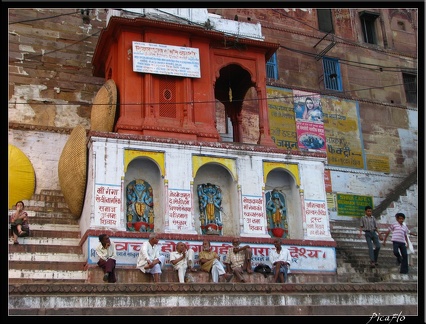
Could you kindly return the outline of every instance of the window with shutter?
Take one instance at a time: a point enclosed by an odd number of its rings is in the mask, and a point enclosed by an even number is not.
[[[324,82],[325,89],[340,91],[342,91],[342,82],[341,78],[340,65],[338,60],[333,58],[331,58],[323,57]]]
[[[333,23],[332,18],[332,13],[331,9],[317,9],[318,23],[318,27],[320,31],[327,33],[334,33]]]

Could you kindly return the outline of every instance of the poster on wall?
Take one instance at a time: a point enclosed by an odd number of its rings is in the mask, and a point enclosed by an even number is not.
[[[294,99],[294,111],[296,123],[296,130],[299,149],[313,151],[326,151],[326,143],[323,120],[323,114],[321,100],[321,96],[318,94],[295,90],[293,91]]]
[[[327,141],[326,143],[328,164],[337,166],[364,169],[363,150],[361,136],[361,132],[359,128],[359,119],[357,102],[349,100],[338,100],[335,98],[323,96],[321,101],[323,106],[325,134]]]
[[[365,161],[362,143],[362,134],[360,128],[358,105],[356,101],[343,99],[307,92],[275,87],[267,87],[269,119],[271,136],[278,148],[297,150],[304,149],[310,151],[323,151],[327,153],[328,165],[360,169],[365,169]],[[368,160],[370,170],[387,170],[387,163],[383,158],[371,157]],[[317,111],[322,110],[322,121],[319,117],[321,113],[317,112],[308,117],[304,114],[306,105],[312,106],[312,102]]]
[[[372,155],[374,154],[367,154],[366,158],[367,162],[367,168],[368,170],[381,172],[388,173],[390,172],[390,165],[389,158],[386,156]]]
[[[298,150],[297,141],[295,119],[293,108],[293,94],[291,90],[273,87],[267,87],[268,105],[270,131],[272,139],[279,148],[291,150]]]

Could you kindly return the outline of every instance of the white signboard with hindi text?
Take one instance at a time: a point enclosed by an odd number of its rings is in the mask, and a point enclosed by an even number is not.
[[[334,247],[318,246],[300,246],[289,244],[281,245],[290,251],[291,262],[290,269],[292,273],[303,272],[309,272],[332,273],[336,273],[336,255]],[[123,238],[110,236],[111,240],[115,243],[117,254],[117,266],[136,266],[137,260],[141,246],[148,238]],[[258,264],[263,263],[271,266],[269,259],[270,250],[275,247],[271,244],[249,244],[252,249],[253,254],[252,259],[252,268],[256,267]],[[161,246],[160,254],[165,256],[165,267],[172,267],[170,260],[170,253],[176,250],[177,240],[160,239],[158,244]],[[88,253],[88,264],[96,264],[99,259],[95,250],[99,242],[98,237],[94,236],[89,236]],[[233,247],[230,242],[214,242],[211,242],[211,249],[218,254],[222,262],[226,260],[226,256],[228,249]],[[182,240],[188,247],[194,250],[195,262],[195,267],[200,268],[198,255],[203,250],[202,241],[194,241]],[[242,239],[241,245],[246,245]]]
[[[133,52],[133,71],[138,72],[155,74],[179,76],[196,78],[200,78],[200,68],[199,49],[195,48],[183,47],[152,43],[138,42],[134,41],[132,42]]]
[[[120,223],[122,196],[121,185],[107,185],[95,184],[95,220],[94,225],[100,226],[113,227],[119,227]]]

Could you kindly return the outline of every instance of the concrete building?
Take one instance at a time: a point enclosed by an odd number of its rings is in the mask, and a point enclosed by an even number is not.
[[[197,252],[203,238],[208,237],[219,252],[234,236],[241,236],[256,248],[256,262],[268,262],[266,251],[274,236],[282,237],[293,253],[293,270],[303,272],[336,272],[335,243],[330,234],[329,221],[361,217],[365,205],[379,206],[417,167],[417,9],[170,9],[23,9],[9,11],[9,143],[23,151],[33,165],[36,180],[35,195],[44,189],[61,189],[80,224],[83,250],[89,263],[95,264],[93,249],[100,231],[107,231],[123,248],[119,265],[135,263],[135,251],[151,230],[164,233],[165,254],[177,240],[186,240]],[[417,226],[417,197],[412,197],[405,210],[408,224]],[[278,223],[268,208],[275,192],[283,203]],[[202,207],[205,195],[208,202],[219,195],[221,201],[214,214]],[[309,98],[321,115],[319,119],[303,115]],[[381,222],[391,222],[394,216],[382,213]]]

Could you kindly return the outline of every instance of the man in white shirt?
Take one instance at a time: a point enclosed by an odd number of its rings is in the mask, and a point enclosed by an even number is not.
[[[178,273],[179,282],[184,283],[186,277],[190,278],[186,274],[187,269],[193,272],[197,270],[193,268],[194,264],[194,251],[191,249],[187,249],[186,245],[182,242],[178,242],[176,246],[176,251],[170,252],[170,261],[174,268]]]
[[[159,240],[156,233],[150,233],[148,241],[144,242],[141,247],[138,258],[136,267],[144,273],[149,273],[153,275],[154,282],[160,282],[160,278],[165,261],[165,257],[162,255],[160,255],[160,247],[158,244]]]
[[[290,253],[288,249],[281,247],[281,238],[275,238],[274,243],[275,249],[271,249],[269,253],[269,259],[272,265],[272,269],[274,274],[274,279],[276,283],[282,282],[283,283],[287,282],[287,276],[289,271],[291,260]]]

